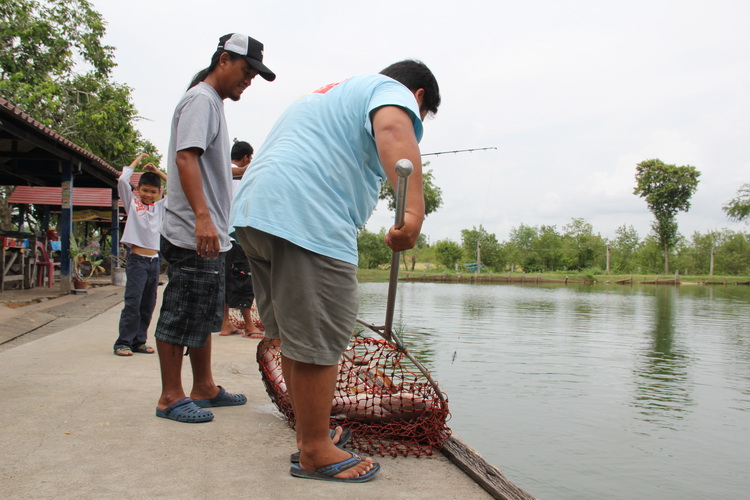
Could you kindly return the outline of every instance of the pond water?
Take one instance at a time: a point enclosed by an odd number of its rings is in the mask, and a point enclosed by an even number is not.
[[[555,286],[398,283],[394,327],[412,353],[428,367],[450,400],[451,429],[512,481],[540,499],[689,499],[748,498],[750,485],[750,286]],[[362,283],[360,287],[360,318],[379,325],[384,321],[388,283]]]

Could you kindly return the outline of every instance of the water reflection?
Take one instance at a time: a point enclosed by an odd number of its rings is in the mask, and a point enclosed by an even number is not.
[[[750,287],[623,287],[495,285],[400,283],[394,324],[411,351],[426,364],[449,397],[452,415],[450,427],[516,483],[541,498],[570,500],[652,498],[675,500],[689,498],[746,498],[750,432]],[[360,284],[360,318],[378,324],[384,320],[387,284]]]
[[[479,319],[491,315],[494,309],[494,304],[488,295],[479,293],[474,294],[467,294],[462,296],[462,308],[465,316],[472,319]]]
[[[633,406],[638,409],[642,420],[669,428],[674,428],[674,421],[684,418],[690,407],[695,406],[691,394],[691,382],[689,374],[690,356],[674,337],[678,334],[675,323],[676,290],[671,287],[657,287],[653,299],[654,309],[652,317],[653,329],[649,332],[652,341],[648,349],[642,352],[635,370],[635,389]]]

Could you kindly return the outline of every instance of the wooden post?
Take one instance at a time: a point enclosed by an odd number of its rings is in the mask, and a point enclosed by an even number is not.
[[[119,198],[117,188],[112,188],[111,199],[112,203],[111,207],[111,232],[110,236],[111,254],[111,260],[110,271],[113,282],[115,281],[115,268],[120,268],[119,251],[119,207],[118,202]]]
[[[22,204],[18,205],[19,216],[18,229],[19,233],[23,232],[24,224],[26,217],[27,205],[25,204]]]
[[[70,161],[61,162],[62,175],[61,176],[61,209],[60,220],[61,260],[60,272],[61,276],[61,291],[67,293],[71,291],[71,260],[69,251],[70,247],[70,239],[72,235],[73,190],[73,180],[72,165]]]
[[[715,249],[712,245],[710,256],[710,267],[709,276],[713,277],[714,273],[714,263]]]
[[[524,490],[510,482],[498,468],[488,463],[478,452],[456,437],[450,437],[443,445],[442,453],[462,470],[494,498],[505,500],[534,500],[533,496]]]
[[[481,271],[481,243],[479,239],[477,241],[477,265],[476,271],[475,273],[478,277]]]
[[[606,270],[605,274],[608,275],[610,274],[610,247],[611,246],[607,245],[606,252]]]

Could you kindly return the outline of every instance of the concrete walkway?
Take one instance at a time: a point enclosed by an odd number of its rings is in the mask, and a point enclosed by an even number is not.
[[[154,417],[155,405],[161,388],[157,355],[113,356],[112,345],[116,338],[123,288],[109,286],[91,290],[87,296],[64,296],[13,309],[0,305],[0,392],[2,396],[0,440],[0,499],[76,498],[107,499],[133,498],[360,499],[400,498],[407,499],[480,499],[491,497],[442,454],[424,458],[374,458],[382,464],[382,472],[368,484],[343,484],[300,479],[289,476],[289,454],[295,450],[293,432],[274,409],[262,385],[255,358],[257,341],[236,336],[213,338],[214,378],[231,392],[244,392],[250,401],[245,406],[214,409],[215,421],[203,424],[184,424]],[[191,378],[189,362],[186,358],[183,378],[188,393]]]

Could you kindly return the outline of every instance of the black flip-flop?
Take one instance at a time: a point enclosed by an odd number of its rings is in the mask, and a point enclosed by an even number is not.
[[[352,478],[337,478],[335,475],[350,469],[364,461],[357,454],[351,454],[351,457],[341,462],[322,467],[314,471],[308,471],[295,464],[290,469],[290,474],[295,477],[328,481],[359,483],[368,481],[374,478],[376,474],[380,471],[380,465],[377,463],[372,463],[373,467],[366,473]]]
[[[351,430],[348,428],[344,428],[338,442],[334,445],[341,449],[349,442],[352,436]],[[290,462],[293,464],[298,464],[300,460],[300,453],[299,451],[290,455]],[[336,429],[331,429],[330,433],[331,438],[332,440],[335,436]]]

